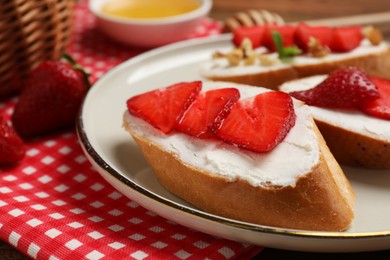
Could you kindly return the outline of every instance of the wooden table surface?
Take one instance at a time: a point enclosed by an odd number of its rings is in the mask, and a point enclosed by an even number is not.
[[[386,0],[292,0],[274,0],[270,1],[250,0],[241,0],[237,1],[225,0],[213,0],[213,8],[210,15],[213,19],[224,21],[226,18],[231,17],[238,12],[251,9],[260,10],[265,10],[279,14],[286,22],[291,22],[308,21],[334,25],[341,25],[356,24],[365,25],[369,24],[374,25],[381,29],[386,37],[390,37],[390,1]]]
[[[295,22],[305,20],[323,20],[324,22],[373,24],[382,30],[387,40],[390,40],[390,1],[386,0],[288,0],[274,0],[270,1],[252,0],[214,0],[210,17],[222,21],[240,11],[251,9],[262,9],[277,13],[282,16],[286,22]],[[301,259],[311,259],[315,258],[322,259],[331,259],[348,256],[351,257],[359,257],[359,259],[390,259],[390,250],[385,251],[354,253],[326,253],[322,254],[318,253],[296,252],[283,250],[271,249],[267,248],[254,259],[288,259],[295,257]],[[19,252],[5,242],[0,241],[0,260],[20,260],[29,258]]]

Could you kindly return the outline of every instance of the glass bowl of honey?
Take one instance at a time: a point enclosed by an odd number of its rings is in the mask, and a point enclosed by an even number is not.
[[[122,43],[129,45],[145,48],[152,48],[187,39],[192,34],[203,18],[207,16],[212,7],[212,0],[92,0],[88,2],[91,11],[96,17],[99,28],[106,34],[112,38]]]

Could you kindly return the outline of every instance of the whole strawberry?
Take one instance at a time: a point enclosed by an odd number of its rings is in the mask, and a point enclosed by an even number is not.
[[[54,131],[66,128],[74,125],[75,119],[81,103],[87,92],[89,85],[86,75],[70,57],[66,56],[71,63],[59,61],[46,61],[42,63],[31,72],[26,82],[12,116],[12,121],[15,129],[22,138],[31,138],[40,136],[51,133]]]
[[[22,140],[11,126],[7,124],[6,120],[0,115],[0,165],[6,165],[15,164],[19,162],[24,157],[25,153],[25,148],[23,140]]]

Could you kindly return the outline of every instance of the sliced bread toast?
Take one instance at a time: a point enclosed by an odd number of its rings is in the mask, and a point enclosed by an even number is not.
[[[201,209],[220,216],[261,225],[306,230],[329,231],[345,231],[352,223],[354,216],[354,192],[343,172],[331,153],[316,126],[307,106],[295,99],[294,106],[297,117],[296,123],[283,141],[271,151],[266,153],[258,153],[246,150],[219,140],[209,139],[200,139],[181,133],[164,134],[142,119],[130,114],[127,110],[124,114],[123,127],[133,137],[161,183],[168,190]],[[234,87],[239,89],[242,99],[269,90],[230,83],[219,83],[205,82],[203,89],[210,89],[226,87]]]
[[[370,168],[390,168],[390,135],[388,129],[390,129],[390,121],[374,117],[366,114],[358,110],[325,108],[314,106],[310,106],[314,119],[328,146],[339,163],[354,166]],[[310,89],[322,82],[328,75],[318,75],[283,83],[279,89],[285,92],[289,92]]]

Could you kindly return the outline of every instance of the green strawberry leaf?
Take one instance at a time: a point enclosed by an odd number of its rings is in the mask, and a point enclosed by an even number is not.
[[[78,63],[76,61],[72,56],[67,53],[62,53],[62,58],[63,58],[72,65],[75,70],[79,70],[83,75],[88,87],[88,89],[91,85],[90,80],[89,81],[90,74],[86,72],[82,66]]]
[[[272,31],[272,37],[278,53],[278,57],[283,61],[286,62],[290,61],[292,57],[298,55],[302,53],[302,51],[298,48],[293,46],[285,47],[283,45],[283,39],[280,33],[276,31]]]

